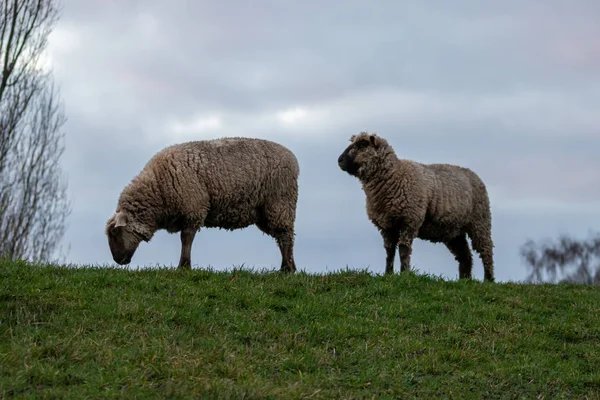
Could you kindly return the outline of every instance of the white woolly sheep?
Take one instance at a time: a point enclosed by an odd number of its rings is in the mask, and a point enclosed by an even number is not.
[[[490,203],[486,187],[478,175],[468,168],[446,164],[424,164],[409,160],[399,159],[392,148],[384,138],[365,132],[351,136],[351,143],[338,158],[338,165],[341,170],[359,179],[366,194],[366,206],[368,218],[377,228],[382,236],[386,253],[386,273],[392,273],[397,245],[400,253],[401,271],[409,271],[413,240],[417,238],[435,243],[443,242],[459,264],[459,279],[471,278],[473,259],[466,236],[471,239],[473,249],[479,253],[483,263],[485,280],[494,282],[493,244],[491,233],[491,218]]]
[[[191,268],[191,247],[196,234],[202,227],[216,227],[229,230],[241,229],[254,224],[262,231],[275,239],[281,252],[281,272],[295,272],[296,267],[293,255],[295,218],[298,193],[299,166],[295,155],[287,148],[277,143],[263,139],[235,137],[188,142],[169,146],[153,156],[138,175],[124,188],[118,200],[115,214],[107,221],[105,231],[114,261],[122,265],[130,262],[141,241],[150,241],[156,230],[164,229],[170,233],[181,232],[181,253],[178,268]]]

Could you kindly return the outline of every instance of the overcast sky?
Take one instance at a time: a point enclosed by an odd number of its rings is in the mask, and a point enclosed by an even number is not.
[[[301,167],[295,257],[299,269],[315,273],[347,267],[384,272],[385,253],[381,237],[366,215],[364,194],[358,181],[339,170],[336,161],[351,135],[367,129],[389,140],[399,157],[425,162],[448,162],[473,168],[487,184],[492,205],[497,280],[522,280],[527,272],[517,250],[527,238],[539,239],[569,233],[581,237],[600,225],[600,23],[600,2],[595,1],[418,1],[268,1],[64,0],[62,17],[50,38],[49,57],[65,103],[67,144],[64,163],[74,208],[63,244],[71,244],[68,261],[79,264],[114,264],[104,234],[105,223],[114,211],[119,193],[155,152],[175,142],[230,136],[248,136],[277,140],[296,153]],[[196,237],[192,253],[193,267],[223,269],[238,266],[279,268],[280,256],[275,241],[253,226],[237,232],[203,229]],[[416,240],[412,261],[417,270],[455,279],[459,267],[444,245]],[[180,237],[159,230],[150,243],[141,243],[131,266],[178,265]],[[483,278],[481,261],[475,255],[474,278]]]

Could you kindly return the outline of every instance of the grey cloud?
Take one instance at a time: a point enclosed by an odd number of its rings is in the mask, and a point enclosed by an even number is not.
[[[519,48],[520,35],[526,35],[529,24],[522,16],[523,9],[510,2],[500,24],[490,9],[478,7],[471,2],[459,2],[449,7],[433,6],[417,2],[379,2],[369,6],[364,2],[346,2],[343,7],[323,7],[320,2],[284,3],[262,1],[250,3],[238,3],[232,8],[229,3],[209,2],[188,3],[185,9],[158,2],[126,7],[106,7],[106,3],[97,3],[104,11],[98,13],[106,21],[104,25],[82,23],[72,24],[85,31],[97,30],[88,43],[105,54],[97,62],[107,68],[107,73],[135,75],[141,80],[160,82],[170,87],[164,96],[172,101],[176,97],[195,108],[236,108],[250,111],[298,102],[309,102],[342,96],[351,86],[354,90],[380,86],[439,91],[480,92],[492,89],[498,92],[520,89],[520,81],[535,82],[541,78],[538,69],[526,68],[527,56]],[[136,16],[147,15],[157,19],[155,35],[144,34],[144,29],[136,29]],[[149,104],[162,99],[147,99]]]

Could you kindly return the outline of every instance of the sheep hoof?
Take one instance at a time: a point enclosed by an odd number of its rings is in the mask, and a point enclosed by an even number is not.
[[[293,273],[296,271],[296,267],[295,264],[291,263],[283,263],[280,268],[280,271],[284,273]]]
[[[183,261],[179,263],[178,268],[178,269],[183,270],[191,270],[191,263],[188,261]]]

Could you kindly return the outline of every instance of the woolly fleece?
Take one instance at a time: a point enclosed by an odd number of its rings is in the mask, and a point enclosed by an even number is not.
[[[392,148],[384,138],[365,132],[350,137],[351,143],[338,158],[338,165],[342,170],[359,179],[366,194],[366,208],[368,217],[381,233],[386,251],[386,273],[392,273],[396,249],[398,245],[400,255],[401,271],[409,270],[413,240],[417,238],[435,243],[443,242],[459,264],[459,278],[471,278],[473,258],[467,240],[467,235],[471,240],[473,249],[479,253],[484,267],[484,280],[494,281],[493,244],[491,233],[491,210],[486,186],[477,174],[468,168],[447,164],[424,164],[409,160],[399,159]]]
[[[125,187],[119,198],[115,213],[107,222],[105,230],[113,258],[119,264],[128,264],[141,241],[150,241],[155,231],[165,229],[170,233],[181,232],[182,247],[179,267],[189,268],[191,264],[191,247],[195,234],[202,227],[214,227],[230,230],[241,229],[254,224],[262,231],[275,239],[282,254],[281,271],[296,271],[293,254],[294,234],[298,188],[299,165],[295,155],[287,148],[277,143],[263,139],[235,137],[188,142],[169,146],[153,156],[138,175]]]

